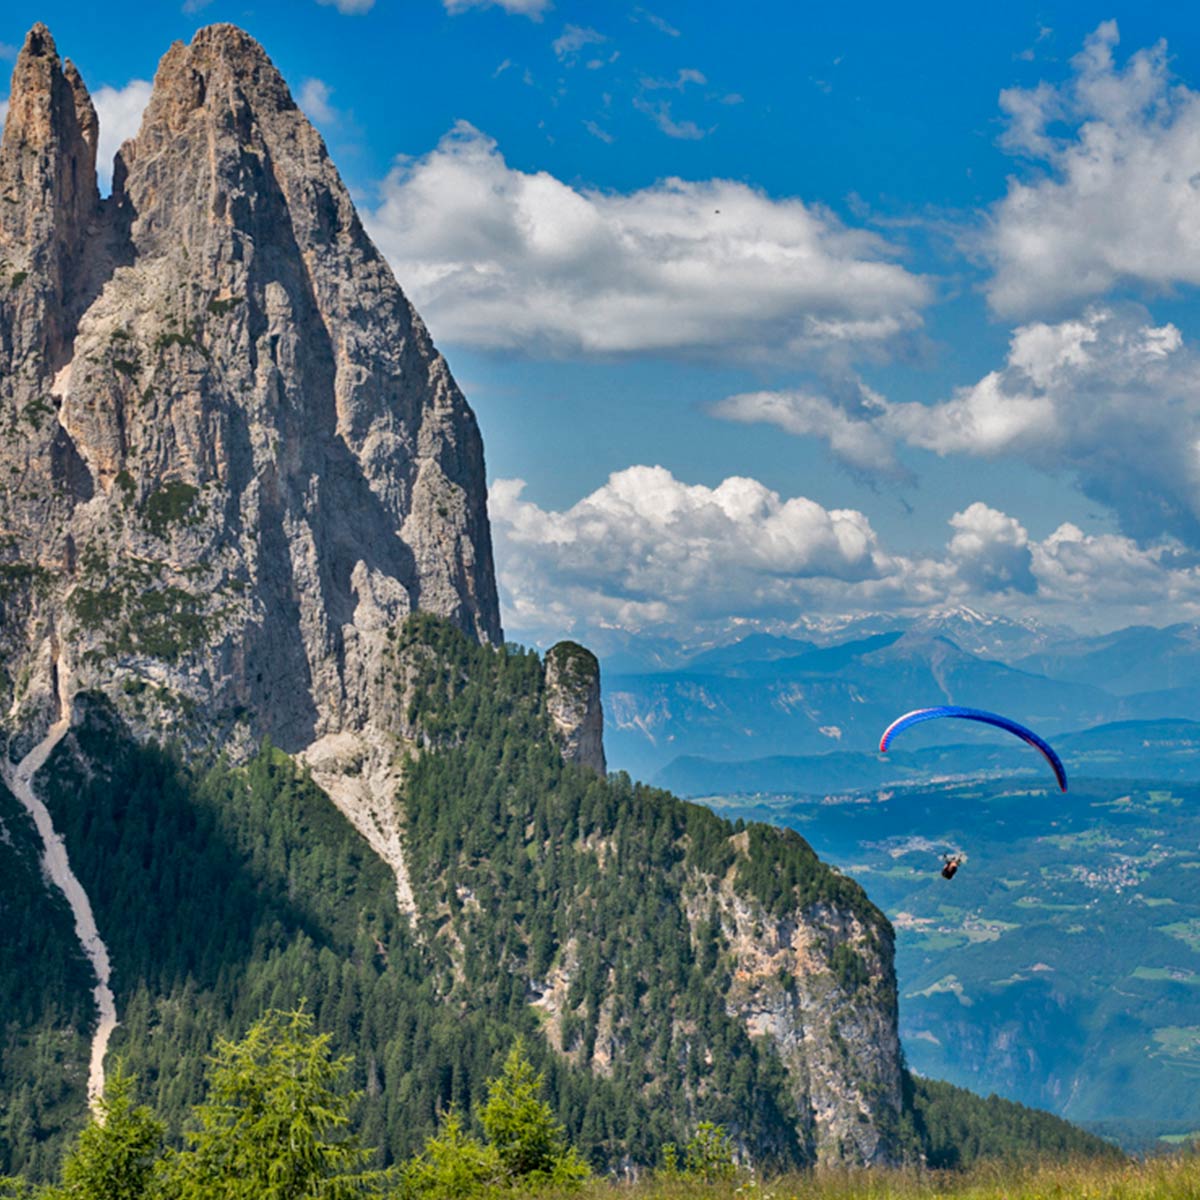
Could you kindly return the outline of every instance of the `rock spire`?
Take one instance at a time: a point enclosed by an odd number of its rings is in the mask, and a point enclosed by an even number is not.
[[[214,25],[171,47],[160,64],[139,133],[116,156],[112,197],[100,202],[95,179],[96,116],[82,81],[40,24],[31,30],[16,64],[0,161],[0,651],[10,669],[0,688],[14,755],[45,730],[58,707],[58,690],[106,692],[135,726],[250,744],[265,734],[292,751],[332,733],[362,728],[389,703],[378,667],[388,628],[412,610],[438,612],[481,640],[500,641],[481,438],[473,413],[389,268],[366,234],[326,149],[261,46],[234,25]]]

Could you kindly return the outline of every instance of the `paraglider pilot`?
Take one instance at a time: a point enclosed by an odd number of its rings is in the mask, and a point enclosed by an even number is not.
[[[884,732],[879,742],[879,753],[886,753],[894,735],[914,725],[938,718],[957,718],[994,726],[1015,735],[1040,752],[1050,766],[1061,791],[1065,793],[1068,787],[1065,769],[1057,753],[1046,741],[1033,731],[1005,716],[977,709],[953,705],[943,705],[910,711],[893,721]],[[941,875],[947,880],[951,880],[966,858],[962,853],[945,854]]]

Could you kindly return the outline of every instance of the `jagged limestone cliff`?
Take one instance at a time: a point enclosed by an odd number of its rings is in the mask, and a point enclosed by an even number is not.
[[[418,940],[405,953],[445,952],[452,966],[444,982],[431,965],[428,985],[455,1006],[519,1003],[545,1017],[545,1039],[571,1070],[637,1090],[642,1077],[684,1106],[662,1118],[672,1137],[688,1115],[722,1112],[746,1145],[785,1161],[887,1162],[899,1155],[900,1075],[890,928],[853,885],[841,886],[798,838],[731,831],[621,777],[606,784],[596,661],[582,646],[558,645],[517,695],[528,725],[491,767],[498,793],[448,830],[459,791],[437,777],[483,728],[491,755],[507,714],[445,740],[447,714],[429,701],[430,689],[470,684],[462,647],[443,638],[397,639],[409,613],[435,613],[482,655],[475,675],[505,665],[490,545],[481,440],[468,404],[360,223],[322,144],[261,47],[237,28],[218,24],[163,57],[139,135],[119,151],[111,198],[101,201],[95,185],[96,118],[82,81],[41,25],[29,33],[17,62],[0,156],[0,709],[6,764],[18,763],[59,721],[75,723],[46,767],[72,783],[59,797],[55,822],[76,829],[68,797],[89,786],[119,821],[121,796],[108,799],[90,713],[142,741],[176,739],[197,764],[218,750],[242,762],[265,736],[298,759],[393,873],[400,928]],[[488,861],[435,862],[430,840],[514,847],[512,885],[532,888],[506,930],[471,917],[485,888],[504,906]],[[622,905],[624,888],[657,899],[653,936],[679,935],[652,958],[590,926],[599,893]],[[561,751],[578,808],[558,810],[527,781],[505,799],[537,745]],[[118,1003],[178,1005],[167,984],[130,981],[117,951]],[[102,879],[104,866],[76,841],[80,878]],[[500,973],[469,983],[498,936]],[[130,919],[113,897],[96,907],[98,926]],[[566,860],[594,881],[589,890],[553,872]],[[560,787],[548,766],[536,787]],[[652,994],[664,1011],[641,1012]]]
[[[169,725],[187,739],[225,742],[240,727],[250,744],[265,732],[290,751],[371,720],[383,630],[411,610],[437,611],[484,640],[501,639],[486,511],[482,445],[472,413],[421,323],[367,236],[321,141],[259,45],[233,26],[211,26],[164,56],[140,133],[117,155],[112,196],[101,204],[94,179],[96,120],[81,79],[59,63],[49,31],[37,26],[19,54],[0,159],[0,415],[6,471],[0,481],[8,679],[1,700],[19,747],[48,724],[61,692],[101,690],[145,733]]]

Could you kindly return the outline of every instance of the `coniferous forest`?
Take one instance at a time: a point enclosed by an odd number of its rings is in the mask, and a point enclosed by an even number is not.
[[[741,1156],[767,1172],[802,1167],[811,1161],[778,1058],[725,1010],[730,961],[715,919],[698,947],[679,914],[689,872],[728,872],[734,825],[666,793],[564,763],[547,725],[536,653],[476,645],[443,621],[418,615],[393,632],[394,654],[416,672],[414,685],[396,693],[404,725],[416,733],[400,797],[418,917],[400,916],[392,874],[305,773],[268,743],[247,764],[186,765],[172,747],[136,744],[102,698],[79,698],[80,720],[45,769],[42,789],[110,951],[120,1025],[109,1047],[175,1146],[203,1089],[217,1039],[239,1037],[269,1010],[305,1009],[337,1054],[349,1056],[356,1131],[380,1169],[412,1158],[451,1108],[477,1134],[488,1087],[519,1038],[571,1143],[597,1173],[657,1163],[666,1144],[684,1145],[703,1121],[727,1129]],[[65,902],[42,882],[33,826],[12,796],[0,790],[0,825],[11,870],[0,873],[1,1172],[50,1180],[83,1123],[92,978],[75,940]],[[1044,1114],[910,1078],[898,1136],[912,1161],[949,1166],[1025,1151],[1103,1153],[1103,1144]],[[884,920],[855,883],[824,866],[796,834],[752,824],[734,886],[770,911],[837,899],[875,924]],[[545,1014],[530,1002],[570,942],[578,955],[555,1051],[544,1033]],[[604,1075],[587,1068],[601,1024],[627,1050]],[[843,989],[888,986],[862,979],[858,956],[848,950],[837,965]],[[606,846],[610,869],[599,870],[597,844]]]

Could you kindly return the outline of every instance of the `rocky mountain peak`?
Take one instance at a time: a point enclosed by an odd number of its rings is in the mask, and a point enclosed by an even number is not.
[[[327,150],[261,46],[233,25],[214,25],[163,56],[139,134],[117,154],[112,197],[100,204],[95,179],[96,116],[81,79],[60,61],[48,29],[35,25],[18,58],[0,160],[0,365],[0,565],[4,566],[1,701],[19,746],[79,691],[103,691],[137,729],[251,744],[266,732],[284,749],[299,750],[324,736],[362,729],[394,702],[378,669],[389,627],[418,608],[445,616],[481,641],[500,641],[481,440],[474,414],[385,262],[365,233]]]
[[[31,29],[17,58],[11,82],[8,114],[0,147],[0,274],[11,288],[29,278],[30,285],[21,296],[24,320],[17,324],[13,358],[20,369],[43,372],[63,357],[80,273],[84,243],[100,209],[95,167],[99,123],[86,88],[73,63],[61,63],[50,31],[40,22]]]
[[[4,140],[11,166],[16,167],[16,151],[22,149],[30,160],[22,177],[28,188],[23,194],[12,193],[9,204],[26,210],[35,209],[39,191],[47,190],[62,208],[91,213],[98,199],[94,170],[98,131],[97,115],[79,73],[70,61],[60,62],[54,40],[44,23],[32,27],[17,57],[12,78]]]

